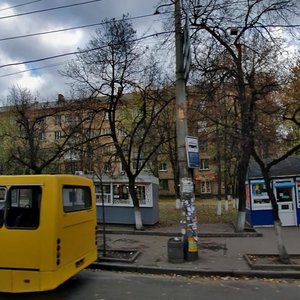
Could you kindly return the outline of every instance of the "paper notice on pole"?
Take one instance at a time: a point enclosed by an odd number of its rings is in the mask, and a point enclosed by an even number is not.
[[[182,178],[181,181],[181,192],[183,193],[187,193],[192,194],[193,192],[193,183],[192,178]]]

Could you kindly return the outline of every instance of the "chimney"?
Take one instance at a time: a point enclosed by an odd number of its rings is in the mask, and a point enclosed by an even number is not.
[[[63,94],[58,94],[58,102],[60,103],[65,101],[65,98]]]

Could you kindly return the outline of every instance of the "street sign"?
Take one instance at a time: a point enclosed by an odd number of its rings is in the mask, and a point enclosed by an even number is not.
[[[191,168],[196,168],[200,167],[199,148],[198,139],[197,137],[187,136],[186,139],[186,148],[188,167]]]

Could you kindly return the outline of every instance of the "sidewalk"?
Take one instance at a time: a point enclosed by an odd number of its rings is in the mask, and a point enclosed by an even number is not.
[[[182,263],[172,263],[168,261],[168,240],[175,236],[180,237],[180,228],[176,226],[165,227],[161,228],[157,226],[147,227],[142,231],[135,231],[132,226],[123,226],[107,225],[105,230],[106,234],[106,244],[108,250],[137,250],[138,255],[133,262],[100,260],[91,265],[92,268],[145,273],[166,274],[212,276],[257,277],[280,278],[300,278],[300,270],[287,269],[285,270],[275,270],[265,267],[260,270],[253,270],[244,257],[245,254],[277,254],[277,247],[275,235],[273,228],[259,228],[254,231],[250,231],[242,233],[236,233],[234,227],[229,224],[200,224],[198,231],[199,239],[198,243],[199,253],[198,259],[194,261],[186,261]],[[283,233],[284,241],[289,254],[300,254],[300,240],[299,238],[300,228],[296,227],[283,227]],[[99,226],[98,243],[99,247],[103,247],[103,234],[100,223]]]

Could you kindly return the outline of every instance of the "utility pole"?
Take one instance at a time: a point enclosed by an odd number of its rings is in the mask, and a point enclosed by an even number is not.
[[[183,218],[181,222],[185,225],[182,229],[182,236],[185,246],[185,255],[187,260],[195,260],[198,258],[197,237],[197,229],[196,212],[194,204],[194,188],[191,170],[188,167],[186,145],[186,139],[188,135],[187,116],[186,85],[186,81],[184,65],[184,57],[183,53],[184,43],[181,21],[182,16],[181,11],[181,0],[175,0],[175,37],[176,59],[176,129],[178,162],[180,182],[180,196]]]

